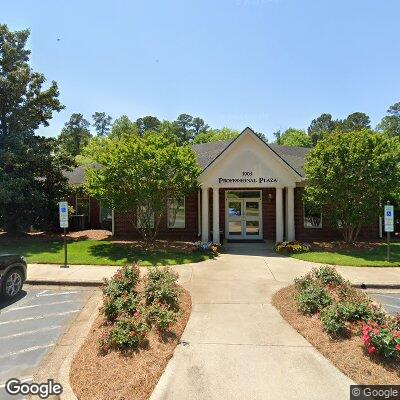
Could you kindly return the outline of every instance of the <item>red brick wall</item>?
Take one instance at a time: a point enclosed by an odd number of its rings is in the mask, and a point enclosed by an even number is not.
[[[304,189],[302,188],[295,188],[295,223],[296,239],[303,241],[322,241],[341,240],[342,236],[340,232],[334,228],[330,227],[328,223],[324,218],[324,211],[322,214],[322,229],[314,228],[304,228],[304,211],[302,197]],[[378,239],[379,235],[379,225],[378,221],[376,223],[368,227],[362,228],[359,235],[359,239],[371,240]]]
[[[198,240],[198,195],[196,191],[185,198],[185,228],[167,228],[167,217],[163,218],[160,224],[159,234],[158,238],[162,239],[181,240]],[[136,228],[136,218],[134,213],[119,213],[115,212],[114,217],[115,235],[121,237],[140,238],[140,235]]]

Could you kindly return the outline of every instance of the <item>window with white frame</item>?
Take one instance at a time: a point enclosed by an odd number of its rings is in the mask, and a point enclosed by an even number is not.
[[[154,213],[149,213],[146,206],[139,206],[137,210],[137,216],[136,214],[137,224],[137,228],[142,228],[143,226],[141,225],[147,225],[142,223],[142,222],[146,221],[147,217],[149,220],[149,226],[150,228],[154,228]]]
[[[109,207],[105,206],[104,202],[102,199],[100,202],[100,222],[107,221],[111,221],[112,219],[112,209]]]
[[[78,215],[82,215],[89,216],[90,214],[90,200],[89,198],[85,198],[77,197],[76,200],[76,207],[75,214]]]
[[[185,228],[185,201],[184,197],[179,199],[173,199],[175,200],[169,199],[168,202],[168,210],[167,214],[168,222],[168,228]]]
[[[322,228],[322,214],[321,210],[311,206],[310,204],[305,201],[303,205],[304,209],[304,227],[307,228]]]

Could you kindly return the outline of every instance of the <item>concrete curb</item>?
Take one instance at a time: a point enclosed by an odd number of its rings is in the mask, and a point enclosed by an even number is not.
[[[46,382],[50,377],[63,386],[63,393],[59,396],[52,396],[48,399],[77,400],[70,384],[69,377],[70,370],[73,359],[83,343],[99,313],[99,308],[102,296],[101,291],[95,290],[88,300],[83,308],[57,343],[53,350],[43,361],[39,367],[33,378],[33,382]]]
[[[25,281],[25,284],[34,285],[42,285],[47,286],[51,285],[60,286],[72,286],[93,287],[100,287],[103,285],[103,281],[85,281],[63,280],[46,280],[44,279],[34,280],[29,279]]]
[[[360,289],[400,289],[400,284],[398,283],[387,283],[389,284],[381,283],[370,283],[366,284],[362,283],[363,284],[352,284],[353,287]]]

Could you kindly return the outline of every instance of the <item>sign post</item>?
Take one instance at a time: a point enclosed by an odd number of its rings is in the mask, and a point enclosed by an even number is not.
[[[66,232],[66,228],[68,228],[68,204],[66,201],[62,201],[60,202],[59,203],[59,214],[60,228],[63,228],[64,232],[64,264],[60,266],[63,268],[68,268],[67,261],[67,245]]]
[[[385,205],[384,210],[384,229],[387,234],[387,261],[390,261],[390,232],[394,232],[394,206],[387,202],[387,205]]]

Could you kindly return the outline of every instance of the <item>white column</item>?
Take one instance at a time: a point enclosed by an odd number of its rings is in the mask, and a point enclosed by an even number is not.
[[[276,189],[276,200],[275,198],[276,204],[276,242],[282,242],[283,240],[283,197],[282,192],[283,192],[282,188],[278,187]]]
[[[287,220],[287,241],[291,241],[295,240],[295,231],[294,210],[294,188],[292,187],[288,187],[287,190],[287,212],[286,216]]]
[[[203,187],[202,190],[202,233],[201,240],[204,242],[208,242],[209,238],[209,203],[208,194],[209,188],[207,187]]]
[[[213,242],[216,243],[220,243],[219,228],[219,188],[214,186],[213,191]]]

